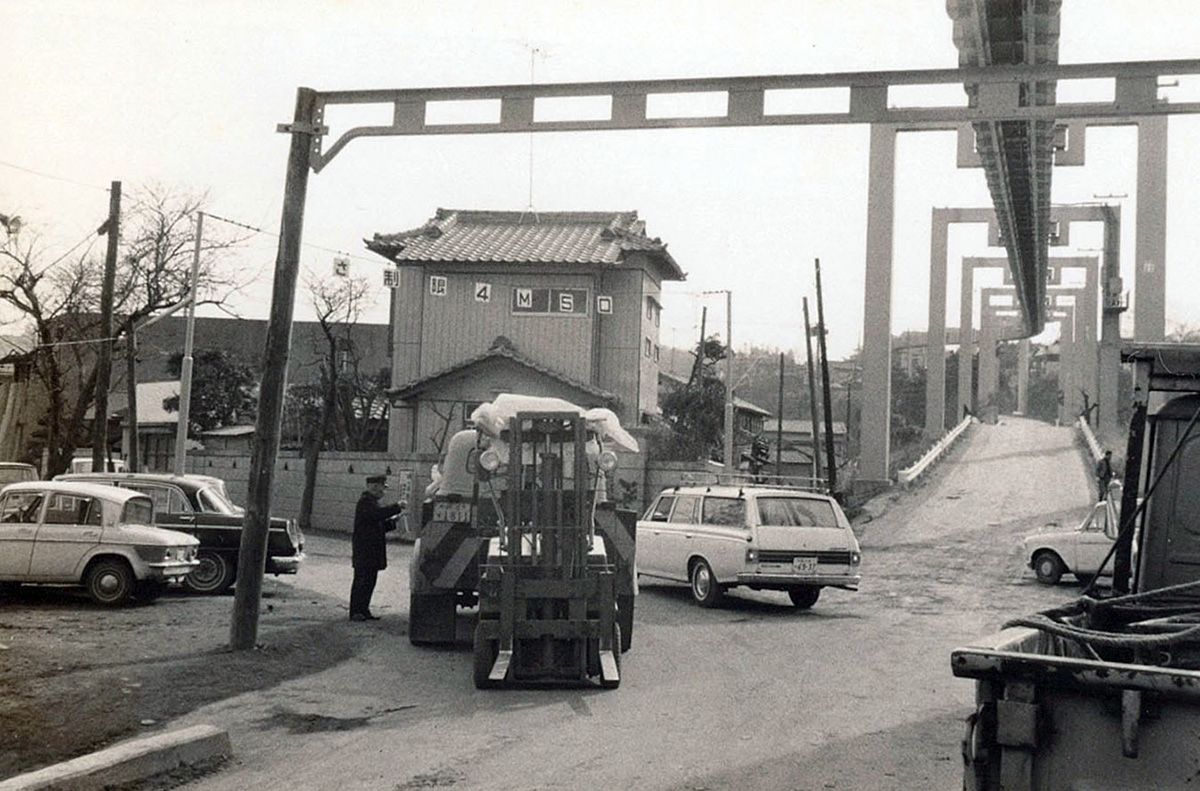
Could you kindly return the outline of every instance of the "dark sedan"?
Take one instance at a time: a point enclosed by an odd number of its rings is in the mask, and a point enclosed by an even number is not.
[[[201,542],[197,558],[201,563],[184,580],[184,587],[194,592],[215,594],[227,591],[236,581],[243,520],[243,511],[230,501],[208,476],[175,475],[150,473],[76,473],[57,476],[55,480],[85,481],[127,488],[149,495],[155,504],[155,525],[193,535]],[[303,536],[294,519],[271,518],[270,522],[265,572],[272,574],[295,574],[304,559]]]

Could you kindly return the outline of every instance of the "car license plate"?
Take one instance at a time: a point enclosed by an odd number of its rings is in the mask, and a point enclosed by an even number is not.
[[[816,557],[794,557],[792,563],[794,572],[800,574],[815,574],[817,571],[817,566],[818,562]]]
[[[440,501],[434,503],[433,516],[433,521],[444,522],[454,522],[463,523],[471,521],[471,504],[464,502],[452,502]]]

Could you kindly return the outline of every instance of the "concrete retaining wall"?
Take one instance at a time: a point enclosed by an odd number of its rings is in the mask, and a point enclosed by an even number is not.
[[[408,502],[408,514],[419,514],[419,507],[425,486],[430,482],[430,469],[437,459],[427,454],[411,454],[399,457],[381,452],[323,452],[319,459],[312,520],[312,528],[349,533],[352,529],[355,503],[365,487],[366,475],[388,474],[390,490],[384,497],[385,503],[394,499]],[[239,505],[246,505],[250,465],[250,456],[239,451],[214,451],[191,452],[187,458],[189,472],[216,476],[225,480],[231,499]],[[278,455],[273,477],[271,515],[298,519],[304,484],[305,464],[298,451],[281,451]],[[401,523],[401,528],[411,533],[418,526],[411,524]]]

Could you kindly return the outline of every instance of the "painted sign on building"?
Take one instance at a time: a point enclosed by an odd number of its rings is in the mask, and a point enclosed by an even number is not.
[[[529,288],[517,287],[513,289],[511,307],[513,314],[534,315],[588,315],[588,293],[586,289]]]

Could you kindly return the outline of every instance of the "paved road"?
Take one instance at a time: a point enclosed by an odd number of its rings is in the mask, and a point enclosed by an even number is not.
[[[447,650],[413,648],[406,639],[408,546],[391,545],[392,568],[381,575],[375,606],[383,621],[362,626],[374,635],[367,652],[331,670],[208,707],[184,718],[177,726],[209,722],[229,728],[238,757],[229,769],[186,786],[194,791],[236,788],[473,789],[863,789],[960,787],[961,718],[972,709],[973,687],[949,673],[949,652],[974,636],[998,629],[1006,618],[1060,604],[1078,595],[1073,586],[1041,587],[1023,567],[1016,547],[1020,536],[1054,522],[1068,527],[1087,510],[1090,482],[1071,429],[1008,418],[997,426],[977,425],[926,484],[871,504],[876,517],[858,527],[864,551],[864,583],[859,593],[827,590],[812,612],[795,611],[782,593],[734,593],[720,610],[701,610],[691,603],[684,586],[643,586],[637,603],[633,649],[624,657],[622,686],[616,691],[565,689],[478,691],[472,687],[470,644]],[[317,537],[310,543],[310,561],[296,583],[345,599],[348,591],[348,544],[342,539]]]

